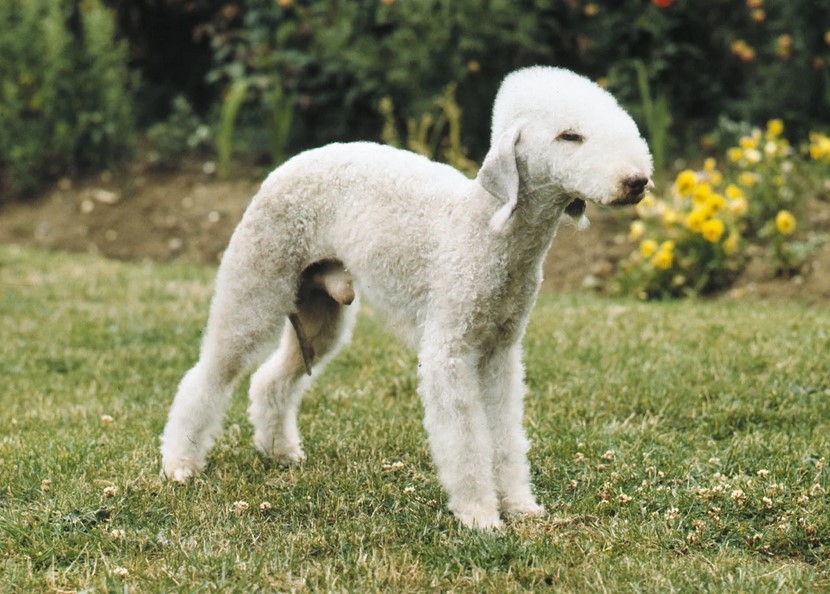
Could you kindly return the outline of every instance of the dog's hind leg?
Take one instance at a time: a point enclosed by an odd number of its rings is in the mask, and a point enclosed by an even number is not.
[[[285,465],[297,464],[305,459],[296,419],[302,395],[311,384],[312,378],[307,375],[307,363],[317,375],[325,365],[348,340],[356,318],[357,306],[344,307],[338,294],[333,297],[323,288],[303,287],[297,305],[296,318],[311,355],[310,361],[304,361],[299,332],[289,325],[284,328],[279,348],[255,373],[251,378],[249,417],[255,429],[254,442],[257,450],[265,456]]]
[[[263,257],[261,244],[254,250],[250,246],[262,237],[244,226],[244,220],[228,248],[217,276],[216,287],[198,362],[184,377],[180,383],[161,440],[163,472],[171,480],[184,481],[202,471],[208,451],[221,431],[225,411],[237,379],[252,363],[261,359],[275,344],[287,316],[294,307],[300,269],[292,275],[290,258]]]

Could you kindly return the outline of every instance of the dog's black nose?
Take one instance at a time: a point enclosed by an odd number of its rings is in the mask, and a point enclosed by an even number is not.
[[[637,195],[643,192],[649,182],[648,178],[642,177],[631,177],[624,180],[624,185],[627,191],[631,195]]]

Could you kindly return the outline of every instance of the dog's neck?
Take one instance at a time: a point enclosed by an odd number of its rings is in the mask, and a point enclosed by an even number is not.
[[[521,267],[523,263],[532,263],[535,267],[545,255],[551,244],[561,217],[572,198],[565,194],[553,184],[526,183],[523,179],[520,185],[518,203],[505,234],[513,246],[511,254],[515,260],[513,267]]]

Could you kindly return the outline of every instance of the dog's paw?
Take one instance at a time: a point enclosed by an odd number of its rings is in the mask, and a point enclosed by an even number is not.
[[[508,499],[502,500],[501,505],[502,511],[507,514],[514,515],[521,515],[539,517],[546,515],[545,508],[537,503],[532,497],[527,499],[512,500]]]
[[[270,457],[282,466],[287,467],[297,466],[303,463],[306,459],[306,455],[300,446],[294,446],[292,447],[279,449],[272,452]]]
[[[458,509],[454,511],[455,517],[467,528],[482,530],[498,530],[504,526],[497,510],[481,507],[470,507],[472,508]]]
[[[298,440],[277,439],[270,433],[264,432],[255,432],[253,441],[256,449],[263,457],[276,463],[286,467],[296,466],[301,464],[306,460],[306,456]]]
[[[163,461],[163,475],[169,480],[180,483],[187,483],[190,479],[199,475],[203,465],[193,460],[175,459],[177,460],[167,460]]]

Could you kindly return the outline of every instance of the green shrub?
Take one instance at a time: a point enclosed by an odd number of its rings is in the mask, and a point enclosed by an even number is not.
[[[461,120],[462,112],[455,99],[456,85],[451,83],[441,95],[434,99],[434,108],[417,117],[409,117],[406,121],[406,140],[401,140],[395,115],[395,107],[390,97],[384,97],[379,104],[379,111],[385,120],[381,136],[383,142],[392,146],[403,147],[432,159],[447,163],[469,176],[474,177],[480,166],[468,158],[466,149],[461,143]]]
[[[180,95],[174,98],[170,115],[166,121],[154,124],[147,131],[147,139],[151,148],[148,157],[150,164],[162,169],[175,168],[185,156],[206,148],[210,145],[211,137],[211,129],[201,121],[186,98]]]
[[[300,1],[248,0],[239,14],[219,11],[211,27],[216,65],[210,77],[224,88],[244,77],[263,79],[297,99],[292,131],[294,151],[336,140],[376,138],[384,122],[376,107],[386,96],[394,102],[400,122],[419,117],[435,107],[434,101],[450,83],[457,83],[457,99],[466,119],[464,145],[476,148],[475,158],[482,157],[489,141],[490,106],[497,87],[504,73],[520,65],[532,63],[554,63],[562,52],[548,43],[551,33],[563,33],[562,39],[574,40],[566,25],[572,11],[567,7],[539,1],[475,0],[404,2],[369,0],[346,2],[335,0]]]
[[[3,195],[24,196],[35,192],[49,179],[62,174],[113,166],[131,150],[133,131],[125,47],[114,41],[114,26],[111,15],[98,0],[87,0],[82,3],[45,0],[8,0],[0,4],[0,109],[0,191]]]
[[[375,138],[384,124],[375,107],[388,96],[396,107],[398,120],[416,119],[433,108],[432,101],[448,84],[457,83],[457,101],[464,114],[462,144],[471,148],[473,158],[482,158],[488,145],[491,102],[501,78],[511,69],[537,63],[563,66],[602,81],[633,113],[664,163],[712,130],[722,115],[737,121],[761,121],[777,116],[785,118],[792,137],[803,137],[830,108],[830,52],[825,15],[830,13],[830,0],[711,0],[704,9],[692,0],[607,2],[532,0],[354,0],[250,0],[221,7],[207,30],[211,35],[216,65],[210,78],[225,87],[242,76],[262,76],[298,99],[294,115],[292,150],[340,139]]]

